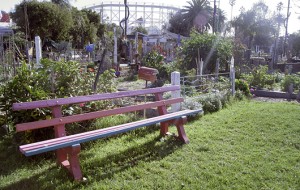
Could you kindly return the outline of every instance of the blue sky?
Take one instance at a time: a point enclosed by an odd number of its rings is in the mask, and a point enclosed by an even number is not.
[[[299,24],[300,20],[298,18],[300,15],[300,0],[291,0],[291,11],[290,9],[291,15],[289,25],[289,33],[292,33],[297,31],[300,30],[300,26]],[[242,6],[247,10],[251,8],[253,4],[254,3],[260,1],[258,0],[236,0],[236,4],[233,8],[233,16],[237,16],[239,13],[239,11]],[[160,4],[164,3],[164,5],[168,5],[183,6],[187,4],[185,0],[146,0],[141,2],[147,2],[151,3]],[[23,0],[0,0],[0,9],[6,11],[10,11],[14,9],[14,4],[18,4]],[[80,8],[102,2],[103,1],[97,0],[70,0],[73,6]],[[264,2],[268,5],[270,10],[276,10],[276,5],[281,1],[284,5],[284,9],[283,11],[286,16],[288,0],[264,0]],[[220,0],[220,8],[226,12],[228,20],[229,18],[230,20],[231,7],[229,4],[229,0]],[[142,0],[128,0],[128,2],[139,2]],[[117,1],[112,0],[113,3],[114,2],[124,2],[123,0]],[[111,1],[106,1],[106,0],[103,2],[111,2]]]

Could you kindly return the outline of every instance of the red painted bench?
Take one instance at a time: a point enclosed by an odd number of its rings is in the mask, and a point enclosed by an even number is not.
[[[185,110],[172,113],[167,113],[167,105],[183,102],[183,98],[174,98],[163,100],[163,92],[176,91],[180,90],[180,86],[167,86],[169,87],[164,87],[130,91],[100,94],[84,96],[37,101],[31,102],[17,103],[13,104],[13,110],[23,110],[41,108],[51,108],[53,117],[53,119],[36,121],[32,122],[17,124],[16,127],[17,132],[38,129],[48,127],[54,127],[55,138],[30,144],[22,145],[19,148],[22,153],[26,156],[34,155],[50,151],[56,151],[57,163],[67,168],[73,176],[75,180],[82,180],[82,176],[80,168],[79,159],[78,155],[80,151],[80,144],[85,142],[107,137],[146,126],[150,126],[159,122],[161,127],[160,132],[161,135],[167,135],[169,124],[175,124],[178,131],[178,138],[187,144],[189,141],[185,133],[183,125],[186,121],[186,116],[202,112],[202,110]],[[159,116],[107,128],[66,136],[65,124],[98,118],[113,115],[147,109],[157,107]],[[124,107],[87,113],[68,116],[63,116],[61,108],[63,105],[74,104],[78,104],[93,101],[107,100],[142,95],[146,94],[155,94],[155,101]]]

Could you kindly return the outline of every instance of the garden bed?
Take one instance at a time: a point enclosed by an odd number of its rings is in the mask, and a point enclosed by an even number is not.
[[[300,93],[296,94],[297,93],[280,92],[264,90],[254,90],[256,91],[252,91],[251,93],[256,96],[259,97],[276,98],[286,99],[290,100],[294,99],[295,101],[295,99],[300,100]]]

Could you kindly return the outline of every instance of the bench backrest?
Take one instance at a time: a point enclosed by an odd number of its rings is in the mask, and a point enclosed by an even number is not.
[[[172,85],[172,86],[163,87],[130,91],[117,92],[91,95],[66,98],[62,98],[47,100],[36,101],[32,102],[16,103],[13,104],[13,110],[23,110],[39,108],[43,108],[50,107],[52,110],[53,119],[24,123],[16,125],[16,131],[23,131],[36,129],[53,126],[55,127],[55,137],[65,136],[65,132],[64,125],[70,123],[93,119],[107,116],[130,112],[157,107],[160,115],[166,114],[166,105],[183,102],[183,98],[176,98],[165,100],[163,100],[162,96],[164,92],[175,91],[181,90],[179,86]],[[87,113],[68,116],[63,117],[61,110],[61,105],[78,104],[93,101],[108,100],[112,99],[128,97],[140,95],[144,95],[146,94],[154,94],[156,100],[155,102],[143,103],[144,104],[130,106],[117,108],[109,110],[105,110]]]

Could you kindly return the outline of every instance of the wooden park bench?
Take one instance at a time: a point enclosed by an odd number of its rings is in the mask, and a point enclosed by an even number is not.
[[[83,179],[80,167],[78,154],[79,154],[81,148],[80,143],[82,143],[122,133],[142,127],[160,123],[160,135],[167,135],[169,124],[176,124],[179,139],[185,143],[189,142],[184,129],[183,124],[186,123],[186,116],[196,114],[203,111],[201,110],[186,110],[169,113],[167,111],[167,105],[183,102],[183,98],[177,98],[163,99],[163,92],[178,92],[181,87],[174,85],[170,86],[138,90],[99,94],[83,96],[36,101],[32,102],[14,103],[13,106],[13,110],[24,110],[40,108],[51,108],[53,119],[41,120],[32,122],[17,124],[16,127],[16,131],[19,132],[29,130],[33,130],[48,127],[54,127],[55,139],[46,140],[29,144],[19,146],[20,151],[26,156],[31,156],[50,151],[56,151],[57,163],[63,166],[69,170],[75,180],[81,180]],[[138,111],[157,107],[159,116],[119,125],[107,128],[90,131],[72,135],[66,136],[65,124],[82,121],[114,115]],[[110,100],[118,98],[137,96],[147,94],[153,94],[155,98],[155,101],[149,102],[106,110],[92,112],[68,116],[62,116],[62,105],[79,104],[93,101]]]

